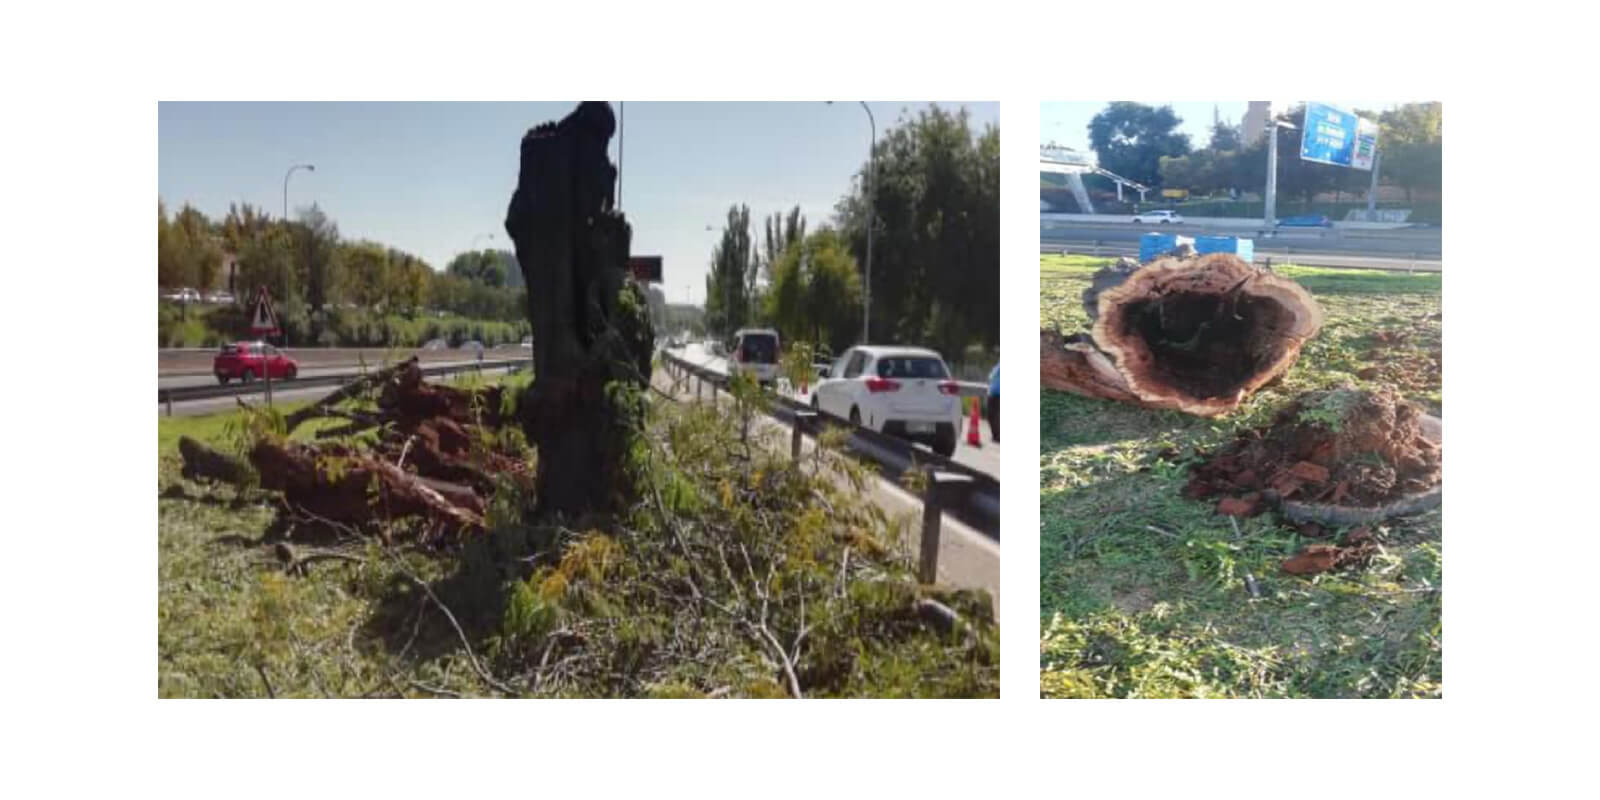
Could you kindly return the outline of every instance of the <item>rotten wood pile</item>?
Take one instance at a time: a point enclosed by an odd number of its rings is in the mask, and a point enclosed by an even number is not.
[[[1286,572],[1308,574],[1364,561],[1377,547],[1368,526],[1386,519],[1437,509],[1442,499],[1442,423],[1388,387],[1367,391],[1346,388],[1304,393],[1278,414],[1270,426],[1240,433],[1236,439],[1192,466],[1184,494],[1191,499],[1218,498],[1217,514],[1246,517],[1272,510],[1307,538],[1329,538],[1338,527],[1357,526],[1345,534],[1343,545],[1311,545],[1283,564]]]
[[[1254,267],[1229,253],[1194,257],[1191,250],[1183,250],[1141,266],[1127,257],[1096,273],[1083,301],[1093,324],[1090,331],[1065,337],[1041,329],[1041,386],[1156,409],[1174,409],[1204,417],[1228,413],[1253,392],[1282,375],[1294,363],[1304,343],[1319,331],[1323,312],[1309,294],[1294,281]]]
[[[285,417],[286,434],[315,417],[349,419],[346,425],[319,432],[315,446],[272,435],[259,436],[241,460],[184,436],[179,442],[184,477],[242,485],[257,484],[261,488],[281,493],[288,508],[316,520],[357,527],[386,520],[421,518],[434,536],[454,535],[483,528],[485,505],[495,489],[497,475],[525,485],[532,481],[532,469],[522,457],[473,443],[495,440],[481,435],[511,421],[503,412],[501,386],[470,390],[426,383],[414,358],[364,377]],[[377,412],[340,411],[339,403],[375,393]],[[376,444],[354,445],[345,436],[377,428]]]

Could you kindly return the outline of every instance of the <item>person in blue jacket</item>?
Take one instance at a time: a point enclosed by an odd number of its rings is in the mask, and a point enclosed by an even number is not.
[[[1000,394],[1000,368],[998,363],[992,370],[989,376],[989,386],[986,407],[986,416],[991,429],[991,439],[995,442],[999,442]]]

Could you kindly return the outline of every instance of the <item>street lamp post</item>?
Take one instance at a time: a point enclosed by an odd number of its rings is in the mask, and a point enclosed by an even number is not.
[[[298,169],[305,169],[312,172],[316,168],[310,164],[297,164],[291,166],[285,173],[283,188],[283,199],[284,221],[288,224],[287,197],[288,186],[291,175]],[[265,382],[265,396],[266,404],[270,407],[273,403],[270,365],[263,367],[263,375]]]
[[[1371,173],[1370,183],[1367,201],[1367,212],[1366,221],[1371,222],[1376,222],[1376,204],[1379,185],[1379,179],[1382,150],[1375,150]]]
[[[1277,128],[1286,128],[1294,131],[1298,127],[1290,123],[1274,119],[1269,129],[1268,168],[1264,204],[1264,223],[1269,235],[1276,229],[1276,211],[1278,144]]]
[[[283,186],[283,216],[286,223],[289,220],[287,208],[287,193],[290,177],[296,169],[305,169],[314,173],[315,169],[314,165],[308,164],[297,164],[290,167],[285,174]]]
[[[874,197],[873,190],[875,179],[875,119],[870,108],[865,101],[857,101],[868,115],[871,132],[871,143],[869,149],[869,168],[866,191],[867,217],[867,246],[865,272],[862,344],[870,344],[870,327],[871,287],[874,217]],[[834,101],[827,101],[830,105]]]

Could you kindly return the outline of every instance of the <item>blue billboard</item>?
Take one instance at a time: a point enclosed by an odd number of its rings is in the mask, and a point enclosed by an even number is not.
[[[1307,103],[1302,134],[1301,159],[1314,162],[1366,170],[1370,170],[1376,148],[1377,124],[1344,110],[1323,103]]]

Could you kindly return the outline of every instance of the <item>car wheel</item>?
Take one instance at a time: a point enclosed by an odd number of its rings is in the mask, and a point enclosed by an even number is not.
[[[820,413],[820,403],[814,387],[811,394],[810,403],[812,410]]]
[[[956,437],[953,429],[948,433],[941,432],[936,438],[933,444],[932,449],[938,454],[946,458],[952,457],[955,451],[956,445]]]
[[[240,378],[241,382],[248,385],[253,382],[254,376],[252,371],[248,369],[241,371]]]
[[[1162,219],[1159,224],[1164,224],[1162,225],[1168,224],[1172,221],[1168,219]]]
[[[217,378],[221,385],[226,385],[229,381],[229,377],[225,375],[218,375]]]
[[[294,380],[297,376],[297,366],[290,366],[285,376],[285,380]]]
[[[849,413],[849,420],[852,425],[859,426],[861,425],[861,416],[858,407],[853,406]]]

